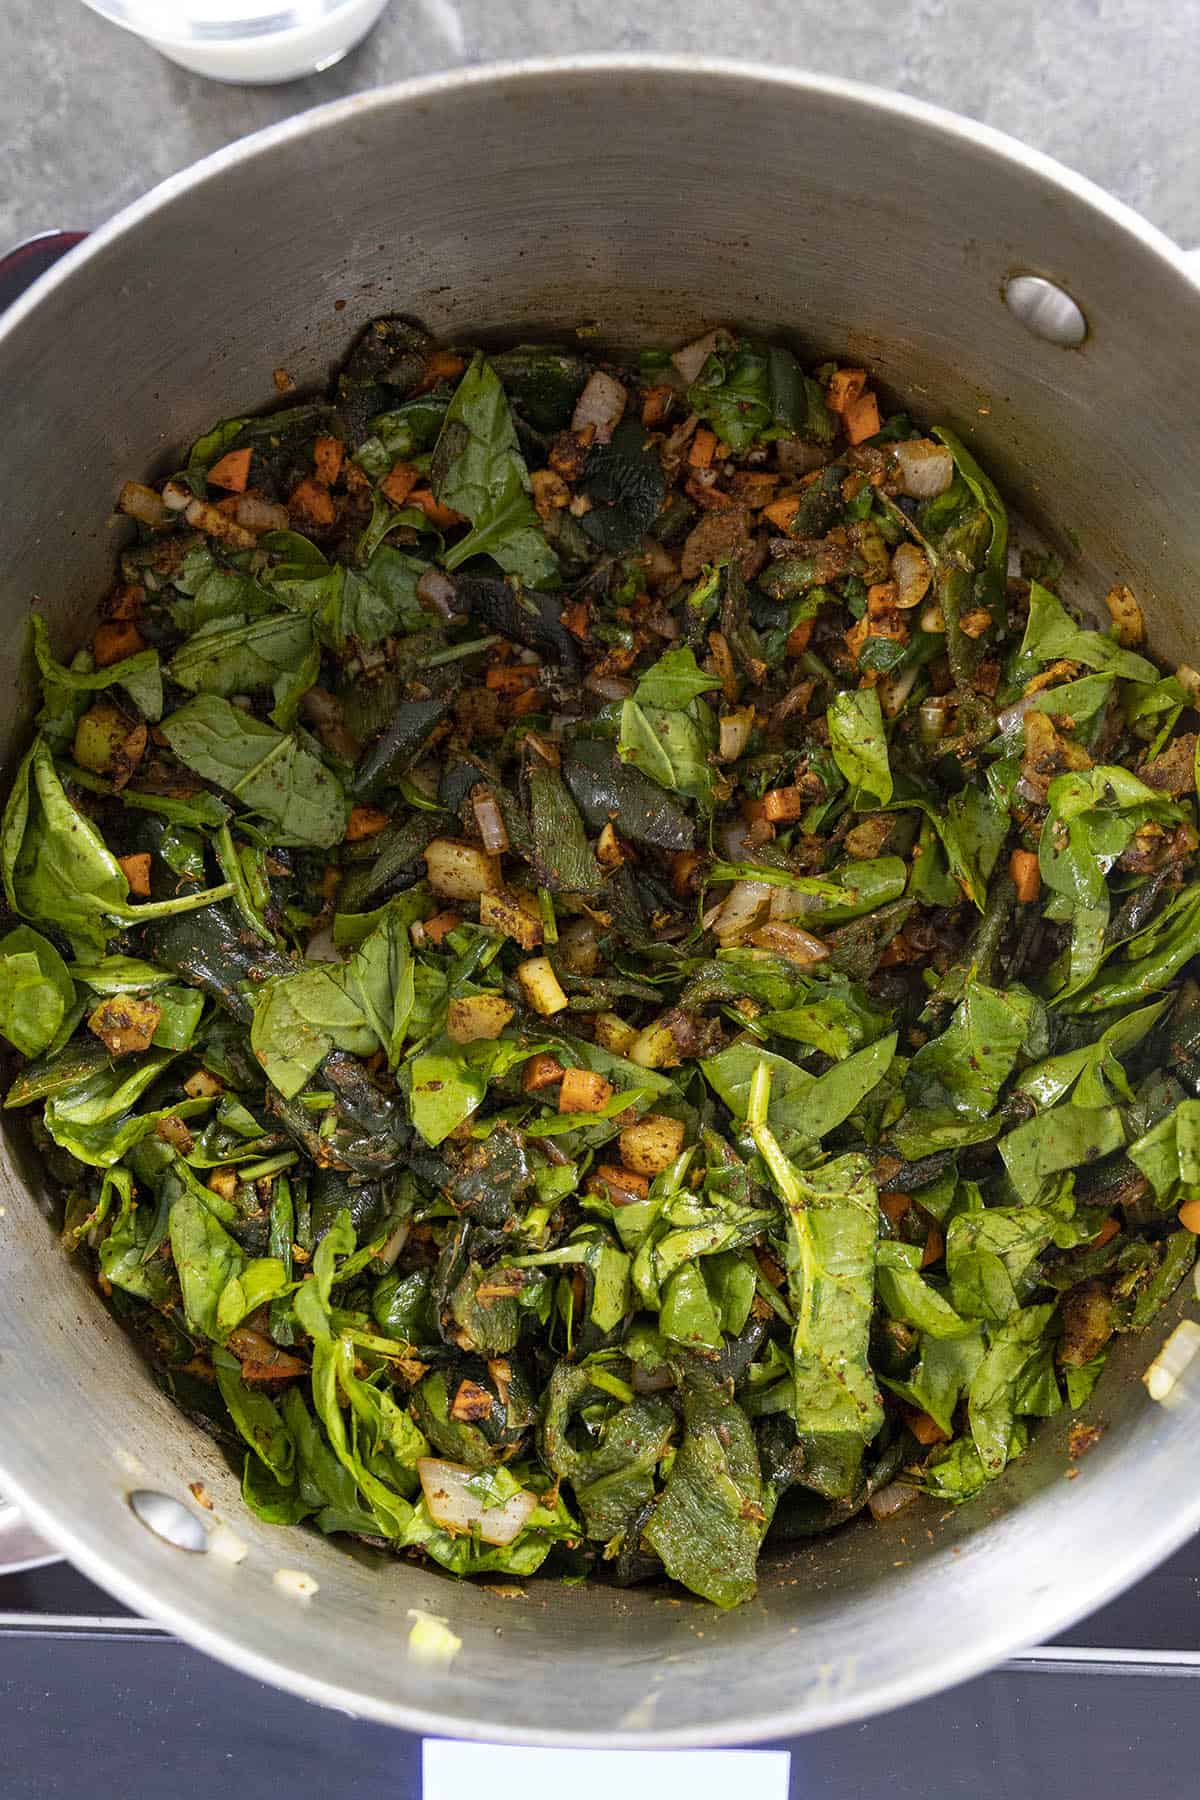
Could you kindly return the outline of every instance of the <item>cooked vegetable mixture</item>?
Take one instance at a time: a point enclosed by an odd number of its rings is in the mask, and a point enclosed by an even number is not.
[[[381,318],[359,338],[329,398],[215,426],[161,490],[128,482],[118,505],[137,526],[89,647],[64,664],[33,617],[44,704],[6,806],[0,846],[10,925],[1,943],[0,1028],[19,1056],[4,1104],[25,1114],[65,1208],[64,1231],[175,1397],[244,1463],[244,1501],[264,1519],[354,1535],[467,1575],[669,1578],[723,1607],[753,1595],[759,1551],[932,1495],[966,1500],[1025,1448],[1032,1422],[1088,1398],[1115,1333],[1140,1331],[1192,1266],[1200,1223],[1200,909],[1193,707],[1200,676],[1149,661],[1135,596],[1114,587],[1102,631],[1068,610],[1050,557],[1012,552],[1003,502],[956,436],[885,410],[861,368],[803,369],[791,350],[715,331],[681,350],[612,360],[574,348],[444,349],[403,318]]]

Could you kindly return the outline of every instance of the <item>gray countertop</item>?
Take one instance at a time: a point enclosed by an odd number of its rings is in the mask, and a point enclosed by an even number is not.
[[[1200,0],[1059,0],[1050,7],[1041,0],[907,0],[844,0],[833,6],[782,0],[694,0],[685,8],[658,0],[525,0],[517,8],[487,0],[394,0],[368,40],[331,71],[281,87],[226,87],[186,73],[73,0],[3,0],[9,73],[0,92],[0,132],[6,177],[0,187],[0,247],[50,227],[92,227],[170,173],[239,136],[321,102],[393,80],[458,65],[535,55],[671,51],[786,63],[869,81],[943,104],[1014,134],[1079,169],[1134,206],[1183,244],[1200,244]]]

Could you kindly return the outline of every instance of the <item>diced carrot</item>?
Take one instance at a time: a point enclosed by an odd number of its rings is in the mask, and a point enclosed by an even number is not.
[[[600,1075],[587,1069],[569,1068],[563,1073],[559,1094],[558,1109],[560,1113],[589,1112],[599,1112],[614,1093],[613,1085]]]
[[[1010,856],[1009,872],[1015,888],[1018,901],[1024,903],[1036,901],[1040,893],[1040,877],[1039,860],[1036,853],[1016,848]]]
[[[428,392],[444,380],[455,379],[463,373],[465,362],[462,356],[448,350],[436,350],[427,357],[422,381],[415,391],[417,395]]]
[[[446,935],[461,923],[461,916],[452,910],[446,910],[424,921],[424,933],[427,940],[436,945],[440,945]]]
[[[764,794],[764,816],[773,823],[792,822],[799,819],[806,810],[807,803],[799,788],[794,785],[770,790]]]
[[[708,468],[714,459],[717,443],[716,433],[703,427],[696,431],[689,448],[688,463],[692,468]]]
[[[344,455],[344,445],[338,438],[331,436],[321,436],[316,439],[314,446],[314,463],[317,478],[328,486],[332,486],[337,479],[341,469]]]
[[[348,819],[344,841],[351,843],[362,841],[380,833],[389,824],[389,815],[381,809],[373,806],[359,804],[352,807]]]
[[[538,683],[541,672],[539,664],[518,664],[505,666],[490,666],[485,673],[485,687],[498,694],[510,696],[521,694]]]
[[[399,508],[405,505],[413,489],[420,480],[420,473],[412,464],[398,460],[380,483],[380,490],[391,504]]]
[[[127,583],[118,588],[105,604],[105,616],[112,620],[130,620],[136,618],[145,600],[145,589],[138,583]]]
[[[227,452],[207,472],[207,483],[238,493],[244,492],[248,484],[250,467],[253,452],[250,447]]]
[[[882,428],[877,400],[873,394],[865,394],[849,407],[842,417],[849,442],[854,446],[874,436]]]
[[[343,872],[337,865],[329,864],[324,868],[318,890],[320,896],[324,901],[332,900],[336,893],[343,877]]]
[[[843,416],[864,393],[867,377],[865,369],[845,368],[835,371],[829,382],[826,394],[826,401],[829,409]]]
[[[117,859],[128,883],[130,892],[137,897],[142,898],[150,897],[151,889],[150,881],[151,855],[147,852],[129,854]]]
[[[540,691],[536,688],[530,688],[511,699],[508,704],[509,712],[513,718],[519,718],[531,712],[537,711],[542,703],[542,697]]]
[[[800,506],[800,496],[788,495],[780,497],[762,509],[762,516],[783,531],[787,531]]]
[[[670,409],[675,391],[668,385],[662,383],[647,390],[643,398],[641,413],[642,424],[648,428],[663,423]]]
[[[589,609],[586,601],[578,600],[570,603],[562,610],[561,619],[563,626],[581,641],[587,642],[589,635]]]
[[[920,1444],[930,1446],[946,1441],[948,1435],[927,1413],[920,1412],[909,1415],[907,1420],[908,1428]]]
[[[407,503],[421,510],[433,526],[444,529],[466,522],[463,516],[438,502],[429,488],[417,488],[408,495]]]
[[[879,1206],[893,1227],[897,1226],[911,1206],[911,1196],[904,1192],[892,1190],[879,1193]]]
[[[539,1091],[560,1081],[565,1073],[564,1066],[552,1055],[545,1053],[539,1053],[528,1060],[524,1066],[521,1083],[522,1090],[527,1093]]]
[[[304,477],[292,492],[288,501],[288,511],[318,526],[328,526],[333,524],[335,517],[334,503],[328,489],[314,477]]]
[[[145,641],[133,623],[126,620],[112,620],[101,623],[94,636],[92,646],[94,658],[98,667],[108,667],[146,649]]]
[[[628,1204],[631,1200],[644,1198],[648,1195],[649,1183],[646,1178],[620,1165],[600,1164],[594,1173],[608,1190],[610,1198],[617,1204]]]
[[[1181,1226],[1190,1233],[1200,1235],[1200,1200],[1193,1199],[1184,1203],[1178,1210],[1178,1219]]]
[[[867,591],[867,616],[874,620],[895,611],[897,603],[897,584],[891,580],[871,585]]]
[[[925,1268],[933,1265],[940,1261],[945,1252],[945,1242],[941,1229],[934,1225],[929,1230],[923,1252],[920,1268]]]
[[[789,658],[799,658],[807,650],[813,631],[814,622],[811,618],[799,621],[790,632],[786,644],[786,653]]]
[[[1114,1216],[1109,1215],[1102,1224],[1099,1231],[1090,1243],[1091,1248],[1101,1247],[1112,1240],[1121,1231],[1120,1221]]]

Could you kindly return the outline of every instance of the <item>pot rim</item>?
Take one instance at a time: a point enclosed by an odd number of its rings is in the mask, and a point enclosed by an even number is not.
[[[1129,1587],[1200,1529],[1200,1487],[1189,1498],[1182,1486],[1156,1526],[1114,1550],[1103,1580],[1080,1597],[1056,1598],[1052,1588],[1000,1638],[962,1644],[928,1661],[914,1657],[905,1674],[869,1691],[828,1696],[819,1704],[755,1715],[731,1730],[728,1724],[574,1733],[547,1727],[535,1733],[362,1694],[244,1647],[235,1634],[198,1625],[184,1606],[156,1596],[151,1580],[109,1570],[104,1557],[6,1467],[0,1467],[0,1484],[31,1522],[82,1571],[125,1603],[191,1644],[255,1679],[286,1687],[300,1697],[421,1735],[564,1747],[621,1748],[722,1747],[846,1725],[923,1699],[983,1673],[1026,1645],[1052,1636]],[[0,349],[49,294],[178,198],[260,154],[320,131],[338,129],[369,113],[479,88],[502,89],[581,76],[640,77],[764,86],[873,110],[940,135],[949,148],[967,144],[1028,172],[1063,198],[1086,208],[1164,263],[1200,295],[1200,260],[1094,182],[1004,132],[930,103],[854,80],[726,58],[607,54],[494,62],[415,77],[322,104],[235,141],[162,181],[99,227],[37,280],[0,320]]]

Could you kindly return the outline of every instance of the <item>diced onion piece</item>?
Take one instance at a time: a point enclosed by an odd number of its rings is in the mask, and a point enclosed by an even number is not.
[[[743,937],[762,919],[769,909],[772,895],[772,884],[746,879],[736,882],[721,904],[712,926],[723,947]]]
[[[500,995],[482,994],[450,999],[448,1008],[446,1032],[455,1043],[465,1044],[481,1040],[492,1040],[498,1037],[514,1016],[515,1006]]]
[[[1200,699],[1200,673],[1188,665],[1179,665],[1175,672],[1176,679],[1194,702]]]
[[[881,678],[878,687],[881,709],[886,717],[893,718],[899,713],[907,701],[920,671],[914,666]]]
[[[1187,1368],[1200,1352],[1200,1325],[1188,1319],[1177,1326],[1142,1377],[1151,1398],[1160,1402],[1166,1400]]]
[[[540,1016],[550,1017],[567,1007],[568,1001],[549,959],[544,956],[530,959],[518,965],[517,975],[528,1003]]]
[[[670,1025],[661,1018],[643,1028],[636,1036],[627,1053],[629,1060],[641,1067],[654,1068],[678,1066],[683,1059]]]
[[[289,529],[290,520],[287,509],[281,505],[267,501],[257,494],[247,494],[239,499],[235,516],[238,524],[257,535],[270,531]]]
[[[582,685],[584,689],[607,701],[618,701],[629,697],[633,691],[634,683],[622,677],[588,674],[584,679]]]
[[[769,912],[769,921],[783,921],[792,920],[821,909],[825,902],[819,894],[809,893],[799,889],[772,885]]]
[[[469,900],[500,889],[502,884],[498,858],[475,846],[461,841],[441,837],[432,839],[426,848],[425,857],[429,885],[435,893],[445,898]]]
[[[830,954],[829,947],[821,940],[794,924],[770,922],[756,929],[750,935],[750,941],[757,947],[774,951],[799,967],[808,967],[827,960]]]
[[[897,589],[896,605],[901,609],[906,610],[919,604],[930,586],[931,572],[928,560],[920,548],[906,540],[896,548],[891,560],[891,574]]]
[[[940,606],[935,601],[923,608],[920,618],[920,625],[922,630],[931,635],[943,634],[946,629],[945,617]]]
[[[907,496],[918,499],[928,499],[940,494],[950,487],[954,477],[953,454],[946,448],[929,439],[899,441],[894,447],[894,455],[900,476],[901,492]]]
[[[481,1541],[497,1546],[508,1546],[517,1538],[538,1504],[538,1496],[529,1490],[520,1490],[501,1505],[489,1507],[469,1487],[478,1474],[466,1466],[438,1459],[422,1458],[416,1465],[427,1507],[434,1522],[447,1531],[464,1534],[477,1533]]]
[[[719,742],[718,757],[723,762],[734,762],[745,752],[753,725],[754,711],[752,707],[747,707],[722,715],[719,724]]]
[[[443,571],[431,567],[420,576],[415,586],[415,594],[419,604],[447,619],[453,616],[457,610],[457,590],[454,580]]]
[[[190,488],[181,482],[170,480],[163,487],[161,499],[170,512],[184,512],[192,503],[195,497]]]
[[[715,329],[695,340],[672,355],[671,362],[685,383],[690,384],[696,380],[709,356],[717,349],[718,335]]]
[[[894,1481],[869,1496],[867,1504],[873,1518],[878,1521],[890,1518],[919,1498],[919,1489],[902,1481]]]
[[[194,498],[185,509],[184,517],[188,524],[221,542],[231,549],[242,550],[255,548],[256,536],[221,511],[216,506]]]
[[[623,1165],[635,1173],[652,1178],[671,1166],[683,1147],[685,1128],[682,1121],[664,1115],[648,1114],[634,1124],[623,1129],[620,1134],[620,1146]]]
[[[117,502],[118,510],[148,526],[155,527],[164,523],[169,516],[169,511],[162,498],[155,490],[137,482],[127,481],[121,488]]]
[[[1003,735],[1021,722],[1036,696],[1026,695],[996,715],[996,724],[998,733]],[[925,711],[924,705],[920,711]]]
[[[576,403],[572,418],[572,430],[580,432],[591,426],[595,428],[594,442],[605,443],[610,440],[614,429],[624,413],[627,400],[627,392],[624,386],[612,376],[598,370],[590,376]]]
[[[481,785],[472,793],[472,808],[485,850],[494,854],[501,854],[508,851],[510,844],[508,832],[495,794],[491,788]]]

